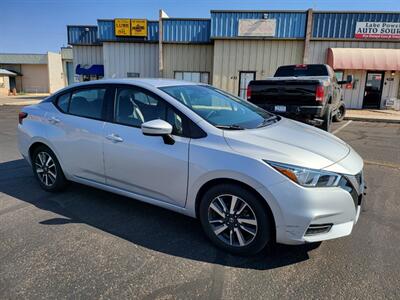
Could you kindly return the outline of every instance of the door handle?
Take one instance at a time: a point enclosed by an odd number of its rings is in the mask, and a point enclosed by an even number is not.
[[[47,119],[49,120],[48,121],[52,124],[56,124],[60,122],[61,121],[57,118],[55,117],[51,117]]]
[[[122,139],[119,135],[112,133],[114,134],[107,135],[106,138],[111,141],[115,143],[119,142],[123,142],[124,141],[123,138]]]

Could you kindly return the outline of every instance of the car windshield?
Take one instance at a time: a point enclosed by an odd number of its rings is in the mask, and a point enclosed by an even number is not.
[[[183,85],[179,86],[172,86],[159,88],[188,107],[207,121],[218,128],[235,130],[246,129],[250,129],[265,126],[277,120],[276,116],[242,99],[236,97],[213,87],[205,85]]]

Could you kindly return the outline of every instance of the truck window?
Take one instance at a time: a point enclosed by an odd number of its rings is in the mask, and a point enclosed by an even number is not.
[[[282,66],[278,68],[274,76],[275,77],[290,77],[311,76],[329,76],[328,70],[327,70],[326,66],[322,65],[291,65],[287,66]]]

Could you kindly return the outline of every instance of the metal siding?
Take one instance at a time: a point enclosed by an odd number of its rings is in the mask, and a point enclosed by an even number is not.
[[[358,22],[400,22],[400,13],[340,13],[318,12],[314,12],[313,17],[313,31],[312,38],[347,38],[351,39],[355,37],[354,36],[357,21]]]
[[[174,71],[188,71],[209,72],[210,76],[209,75],[210,84],[212,81],[213,57],[213,45],[200,45],[178,44],[163,44],[164,66],[164,72],[163,74],[165,78],[174,78]]]
[[[279,66],[285,64],[297,64],[302,63],[304,46],[304,41],[251,40],[216,40],[214,44],[213,77],[213,85],[223,89],[236,95],[238,94],[239,76],[239,71],[256,71],[256,79],[262,79],[273,75]]]
[[[109,43],[107,42],[103,44],[104,58],[105,78],[126,78],[128,72],[135,72],[140,73],[140,77],[158,77],[158,44],[142,43]]]
[[[210,43],[210,20],[201,20],[167,19],[163,19],[163,42],[173,42],[196,43]]]
[[[268,19],[276,19],[276,38],[304,38],[305,34],[306,20],[307,16],[306,12],[211,12],[211,38],[230,38],[238,36],[238,23],[239,19],[264,19],[264,14],[268,16]]]
[[[309,57],[310,63],[315,63],[319,64],[327,62],[327,48],[371,48],[394,49],[400,49],[400,42],[391,42],[369,41],[361,40],[359,41],[310,41],[310,55]],[[362,104],[364,95],[365,80],[366,74],[366,70],[345,70],[344,77],[352,73],[357,81],[355,89],[347,90],[346,88],[344,91],[344,100],[347,108],[355,108],[357,109],[362,108]]]
[[[99,42],[97,38],[97,27],[93,26],[67,26],[68,42],[68,44],[73,45],[94,45],[99,44]]]
[[[98,39],[101,41],[117,41],[121,42],[138,41],[144,41],[144,39],[139,37],[116,37],[115,34],[114,20],[98,20]],[[158,41],[158,21],[148,21],[147,24],[148,28],[147,29],[147,41]]]
[[[76,66],[80,63],[82,67],[86,65],[90,66],[94,64],[103,64],[103,47],[101,46],[77,46],[79,45],[72,47],[73,55],[73,71],[75,75]]]

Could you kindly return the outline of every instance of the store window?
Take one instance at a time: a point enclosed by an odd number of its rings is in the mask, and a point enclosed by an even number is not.
[[[134,72],[127,72],[127,77],[130,78],[138,78],[140,77],[140,73]]]
[[[340,70],[336,70],[338,71],[335,71],[335,73],[337,81],[343,81],[344,75],[344,71]]]
[[[207,72],[189,72],[175,71],[174,73],[174,77],[175,79],[189,81],[199,83],[204,83],[208,84],[209,82],[209,73]]]

